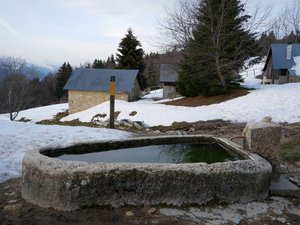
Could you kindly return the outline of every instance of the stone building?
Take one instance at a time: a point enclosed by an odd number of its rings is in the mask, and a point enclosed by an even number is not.
[[[138,70],[105,69],[80,68],[76,68],[73,72],[71,76],[63,89],[68,90],[69,115],[71,114],[88,109],[109,100],[110,96],[110,80],[111,76],[115,76],[116,88],[116,93],[115,98],[120,100],[133,101],[139,99],[140,95],[141,88]]]
[[[160,82],[163,87],[163,97],[164,99],[173,98],[176,96],[176,84],[178,77],[177,67],[176,65],[168,64],[162,64],[160,70]]]

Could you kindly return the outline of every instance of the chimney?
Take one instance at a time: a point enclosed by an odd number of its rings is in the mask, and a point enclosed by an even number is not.
[[[286,58],[287,60],[291,60],[292,56],[292,46],[293,45],[289,44],[287,46],[287,53]]]

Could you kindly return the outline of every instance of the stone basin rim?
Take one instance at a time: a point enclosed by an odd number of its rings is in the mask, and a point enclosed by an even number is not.
[[[251,153],[246,151],[239,145],[225,138],[221,138],[210,135],[191,135],[179,136],[165,135],[163,136],[137,137],[128,138],[124,139],[114,139],[98,141],[86,143],[78,143],[71,145],[63,147],[42,148],[38,150],[40,154],[52,158],[51,155],[61,152],[61,154],[72,154],[72,148],[77,147],[85,147],[90,146],[95,148],[95,145],[100,147],[100,146],[104,145],[107,147],[103,147],[103,151],[115,150],[114,146],[124,145],[124,148],[133,147],[140,147],[150,145],[179,144],[183,143],[187,144],[191,143],[198,143],[204,141],[207,143],[214,143],[218,144],[224,148],[228,151],[236,155],[244,160],[250,159],[254,160],[254,155]],[[73,154],[79,154],[92,153],[97,151],[78,150],[80,151],[73,152]],[[179,163],[175,165],[186,164],[208,164],[204,162],[199,162],[197,163]],[[137,164],[141,164],[137,162],[116,162],[116,164],[120,163]],[[173,164],[171,163],[142,163],[145,164]],[[101,164],[104,163],[115,164],[112,162],[96,162]],[[227,163],[225,162],[216,162],[219,163]],[[70,162],[76,162],[75,160]],[[91,164],[96,164],[95,162]],[[154,140],[154,144],[152,143]],[[108,150],[105,149],[108,148]]]
[[[249,202],[255,200],[263,200],[268,196],[272,170],[271,164],[257,154],[244,151],[241,146],[226,139],[205,135],[190,135],[188,136],[175,136],[141,137],[118,140],[108,140],[91,143],[95,145],[121,143],[125,141],[132,142],[175,139],[179,141],[180,139],[191,140],[195,139],[212,140],[223,145],[238,154],[246,157],[248,159],[210,164],[202,163],[185,163],[181,164],[159,163],[109,163],[105,162],[93,163],[74,161],[65,161],[43,155],[44,151],[51,151],[51,149],[34,149],[25,154],[22,167],[22,196],[25,200],[43,207],[50,207],[60,210],[69,211],[92,205],[109,205],[116,207],[127,205],[155,205],[164,204],[178,206],[189,204],[195,204],[202,205],[214,199],[223,203],[240,202]],[[59,149],[71,148],[71,146]]]

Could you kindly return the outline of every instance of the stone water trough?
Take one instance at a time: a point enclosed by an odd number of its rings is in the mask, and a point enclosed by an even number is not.
[[[79,152],[86,151],[87,145],[82,144],[61,149],[37,149],[29,151],[25,156],[23,161],[22,184],[22,197],[32,203],[44,207],[50,207],[60,210],[67,211],[79,209],[84,207],[101,206],[110,206],[117,207],[127,205],[155,205],[160,204],[178,206],[193,204],[222,203],[259,201],[264,199],[268,196],[272,172],[272,168],[268,161],[257,154],[246,151],[240,146],[226,139],[200,135],[189,135],[185,136],[162,136],[156,137],[134,138],[104,142],[91,143],[90,146],[96,147],[102,150],[133,146],[140,146],[164,144],[193,143],[217,143],[235,155],[239,156],[240,160],[221,162],[209,164],[200,162],[196,163],[181,163],[177,164],[169,163],[110,163],[104,162],[94,163],[74,161],[64,161],[60,159],[49,157],[52,153],[74,151],[74,147]]]

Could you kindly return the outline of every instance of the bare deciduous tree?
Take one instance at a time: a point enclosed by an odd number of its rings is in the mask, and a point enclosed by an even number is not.
[[[245,29],[257,34],[258,35],[262,33],[269,28],[271,24],[270,20],[271,20],[270,16],[272,12],[272,8],[271,5],[267,5],[262,2],[258,1],[250,8],[250,0],[243,0],[243,4],[245,5],[245,11],[244,13],[251,16],[251,20],[250,18],[245,25]]]
[[[30,72],[30,67],[26,67],[26,61],[22,59],[18,58],[10,57],[5,57],[0,60],[0,67],[7,69],[7,74],[1,78],[0,83],[0,110],[3,112],[9,113],[10,120],[14,120],[18,115],[20,110],[24,109],[32,100],[30,93],[30,84],[29,80],[26,76],[26,69],[28,70],[27,73]]]
[[[291,34],[293,34],[292,40],[287,40],[295,43],[300,41],[300,1],[298,0],[289,1],[290,4],[287,4],[284,9],[278,17],[274,22],[271,27],[271,29],[274,33],[275,34],[277,39],[281,39],[290,35]]]
[[[8,72],[8,74],[20,74],[24,72],[25,70],[26,62],[25,60],[21,58],[9,57],[3,57],[1,58],[0,59],[0,67],[5,68]]]
[[[166,51],[181,50],[186,48],[187,44],[192,37],[193,39],[193,31],[197,24],[197,15],[199,7],[201,0],[180,0],[172,7],[165,7],[166,17],[160,22],[159,27],[161,34],[161,40],[159,40],[160,44]],[[245,11],[245,14],[250,15],[251,19],[245,24],[245,29],[257,34],[258,35],[267,29],[270,25],[269,16],[271,12],[271,7],[267,5],[261,6],[263,5],[259,2],[249,10]],[[250,0],[243,0],[243,4],[247,7],[250,3]]]
[[[197,23],[196,15],[197,13],[197,8],[201,0],[180,0],[175,4],[171,8],[165,7],[166,14],[166,18],[161,21],[159,25],[161,32],[162,38],[161,42],[163,46],[167,51],[174,50],[178,50],[185,49],[189,39],[192,38],[192,32]]]

